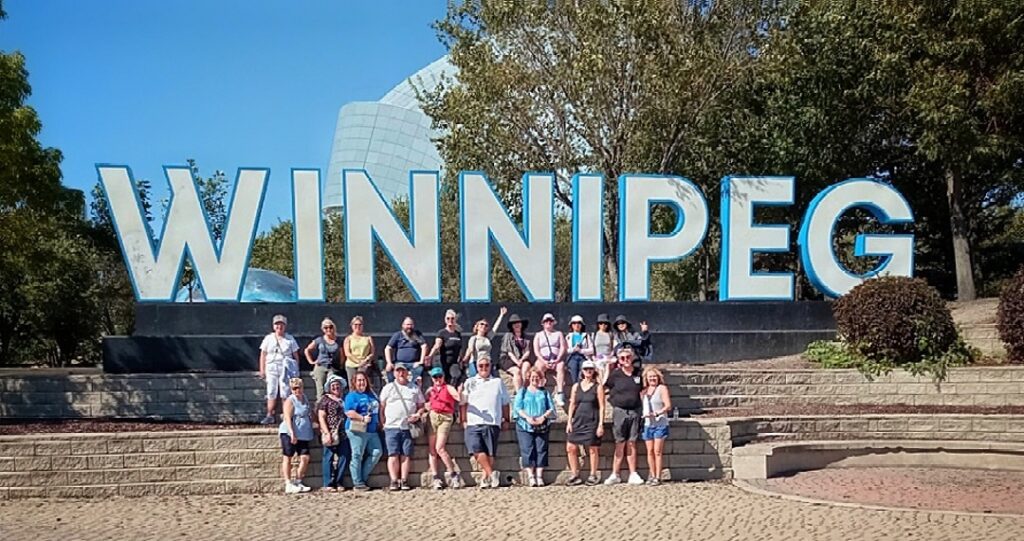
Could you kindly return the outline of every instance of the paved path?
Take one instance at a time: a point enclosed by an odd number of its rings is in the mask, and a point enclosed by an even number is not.
[[[920,509],[934,509],[976,512],[1024,514],[1024,472],[995,471],[936,468],[879,468],[846,469],[836,468],[802,472],[789,476],[750,482],[753,486],[774,492],[832,501]]]
[[[635,539],[756,540],[859,540],[888,539],[937,541],[974,539],[988,541],[1024,539],[1024,518],[960,516],[916,511],[878,511],[807,504],[752,494],[721,482],[681,484],[676,482],[658,487],[583,487],[509,488],[487,491],[472,489],[439,493],[423,490],[401,493],[335,494],[181,497],[162,497],[97,501],[0,500],[0,540],[46,540],[143,539],[166,540],[259,539],[385,539],[389,541],[449,539],[523,540],[608,539],[619,541]],[[635,518],[626,520],[612,516],[625,510]]]

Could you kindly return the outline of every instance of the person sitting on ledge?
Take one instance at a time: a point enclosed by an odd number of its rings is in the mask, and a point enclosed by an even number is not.
[[[463,372],[459,363],[462,350],[462,341],[461,328],[458,322],[458,315],[453,309],[448,309],[445,314],[445,325],[437,334],[434,345],[429,354],[432,367],[441,369],[446,382],[453,385],[459,385],[463,379]]]
[[[616,365],[614,347],[614,337],[611,331],[611,322],[606,314],[603,313],[598,315],[596,323],[597,329],[592,335],[592,339],[594,348],[594,361],[595,367],[598,372],[598,380],[603,384],[606,380],[610,369],[614,369]]]
[[[570,320],[570,332],[566,337],[568,348],[568,352],[566,363],[570,378],[569,381],[570,386],[576,383],[580,378],[581,366],[584,362],[593,358],[594,352],[593,341],[592,336],[585,332],[586,328],[583,318],[579,315],[574,315]]]
[[[343,428],[345,418],[342,394],[345,387],[345,379],[333,374],[327,377],[324,396],[318,401],[317,407],[322,446],[323,450],[322,463],[323,491],[330,492],[342,489],[342,478],[351,454],[350,446]]]
[[[266,415],[260,424],[271,425],[275,422],[275,415],[278,398],[284,399],[289,396],[288,380],[299,376],[298,355],[299,347],[297,342],[291,335],[286,333],[287,325],[287,318],[283,315],[277,313],[272,320],[273,332],[264,337],[260,347],[259,368],[260,377],[266,380]]]
[[[340,360],[342,348],[337,338],[335,323],[329,318],[324,318],[321,323],[322,335],[311,341],[304,351],[305,356],[308,362],[313,368],[312,372],[313,378],[316,383],[316,398],[318,403],[326,391],[325,385],[329,375],[335,375],[340,367]]]
[[[350,472],[355,490],[360,491],[370,490],[367,484],[370,474],[382,456],[383,452],[378,432],[378,422],[380,410],[379,401],[370,388],[367,372],[359,371],[354,375],[351,390],[346,396],[344,404],[346,417],[345,428],[351,448],[351,458],[349,464]]]
[[[414,439],[411,431],[413,424],[419,422],[423,409],[425,400],[418,387],[411,383],[408,366],[398,362],[393,371],[395,379],[381,390],[380,397],[382,405],[382,419],[388,456],[387,465],[390,478],[390,491],[400,490],[406,491],[411,489],[408,481],[414,445]]]
[[[423,334],[415,328],[415,323],[412,317],[406,317],[402,323],[401,329],[392,335],[384,350],[386,364],[385,369],[387,381],[391,383],[394,379],[395,362],[404,364],[410,369],[413,380],[418,387],[422,380],[423,367],[427,363],[428,346]]]
[[[350,320],[351,333],[343,340],[343,350],[346,361],[345,362],[346,378],[350,388],[357,371],[367,371],[375,353],[375,346],[372,338],[364,334],[364,321],[361,316],[357,315]]]
[[[533,347],[536,358],[534,367],[538,369],[543,381],[546,381],[546,374],[548,370],[554,370],[556,374],[556,390],[555,399],[558,407],[565,407],[565,401],[563,392],[566,372],[564,361],[568,349],[565,337],[561,331],[556,330],[557,321],[552,313],[546,313],[542,318],[542,329],[534,336]]]
[[[529,360],[532,353],[532,342],[526,331],[529,323],[527,319],[521,318],[516,314],[512,314],[507,323],[508,332],[503,335],[500,350],[500,368],[511,376],[516,390],[522,388],[524,384],[523,377],[525,373],[531,366]]]
[[[609,477],[605,480],[604,485],[613,485],[622,482],[618,474],[625,456],[629,471],[628,484],[641,486],[644,482],[637,472],[637,454],[636,443],[640,438],[642,411],[641,399],[642,383],[641,374],[635,369],[633,348],[628,344],[623,344],[617,353],[618,367],[610,373],[605,384],[608,400],[613,407],[612,424],[615,446],[612,468]]]
[[[281,472],[285,483],[285,494],[291,494],[302,492],[308,492],[312,489],[302,482],[308,467],[310,456],[310,443],[314,436],[309,404],[304,395],[303,380],[297,376],[288,380],[292,394],[285,399],[283,410],[283,420],[279,427],[279,434],[282,450]],[[299,465],[294,477],[292,477],[292,459],[295,454],[299,454]]]
[[[634,332],[631,324],[624,315],[618,315],[615,320],[613,326],[614,347],[616,350],[627,344],[633,349],[634,366],[637,371],[640,371],[643,363],[651,363],[653,350],[648,325],[646,321],[640,321],[640,332]]]
[[[479,358],[485,355],[491,358],[492,350],[492,340],[496,334],[494,329],[500,326],[502,320],[507,312],[507,308],[503,306],[499,310],[499,315],[495,321],[494,328],[491,327],[486,319],[481,319],[474,324],[473,333],[467,342],[467,346],[465,354],[463,358],[463,365],[467,367],[467,372],[468,377],[474,377],[477,373],[477,366]],[[497,377],[497,366],[492,363],[492,372],[491,376]]]

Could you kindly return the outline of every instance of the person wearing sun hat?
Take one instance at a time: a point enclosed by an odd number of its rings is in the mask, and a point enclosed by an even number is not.
[[[652,361],[652,348],[649,329],[647,321],[640,321],[640,332],[634,332],[632,325],[624,315],[618,315],[613,323],[613,327],[614,347],[616,351],[628,344],[632,348],[634,357],[634,366],[638,371],[642,368],[642,363]]]
[[[518,314],[512,314],[507,323],[508,332],[503,335],[500,350],[500,369],[512,376],[516,391],[524,386],[523,375],[530,366],[530,357],[532,353],[531,341],[526,332],[529,322],[526,318],[521,318]]]
[[[541,321],[543,328],[533,338],[533,348],[536,359],[535,365],[543,381],[547,381],[545,375],[548,370],[554,370],[556,374],[556,390],[555,399],[558,407],[564,407],[565,403],[563,390],[566,377],[565,360],[568,348],[565,337],[562,332],[556,329],[557,321],[553,314],[545,313]]]
[[[566,361],[567,368],[570,376],[569,384],[572,385],[579,381],[582,362],[592,359],[594,353],[593,340],[591,336],[585,332],[586,327],[582,316],[577,314],[570,319],[570,331],[566,337],[568,348],[568,353]]]

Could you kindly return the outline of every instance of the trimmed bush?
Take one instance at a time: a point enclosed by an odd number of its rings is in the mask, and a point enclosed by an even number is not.
[[[1024,268],[1021,268],[1006,284],[1001,293],[997,315],[999,336],[1006,346],[1009,360],[1013,363],[1024,363]]]
[[[925,356],[947,352],[957,340],[958,334],[949,309],[934,288],[921,279],[902,277],[883,277],[865,281],[835,302],[833,309],[840,338],[867,358],[874,360],[888,360],[897,365],[920,362]]]

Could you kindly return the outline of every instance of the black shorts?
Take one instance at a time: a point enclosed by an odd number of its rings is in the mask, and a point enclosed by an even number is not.
[[[293,444],[291,442],[291,438],[289,434],[280,434],[280,438],[282,451],[282,455],[288,457],[292,457],[296,454],[300,455],[310,455],[310,440],[297,440],[297,443]]]
[[[630,441],[635,442],[639,440],[641,433],[642,415],[640,411],[623,409],[617,407],[613,407],[613,433],[615,442],[620,443]]]
[[[464,435],[467,449],[470,454],[484,453],[491,457],[496,456],[497,445],[501,427],[493,425],[470,425],[466,427]]]

